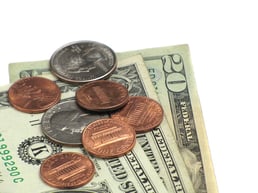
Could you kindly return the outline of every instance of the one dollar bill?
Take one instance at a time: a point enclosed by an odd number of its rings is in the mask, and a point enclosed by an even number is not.
[[[119,60],[138,54],[141,54],[147,67],[151,78],[167,118],[170,127],[179,145],[181,154],[187,167],[192,182],[197,193],[217,193],[218,191],[210,153],[205,127],[200,104],[194,77],[189,48],[188,45],[179,45],[177,46],[173,46],[154,48],[118,53],[117,54]],[[34,64],[30,63],[10,64],[10,80],[14,81],[22,77],[29,76],[49,74],[47,61],[38,61],[38,68],[33,68]]]
[[[194,192],[194,190],[185,166],[170,128],[165,118],[161,125],[152,131],[146,134],[138,134],[137,139],[156,171],[159,175],[169,192]],[[119,82],[127,87],[130,95],[141,95],[150,97],[158,101],[158,99],[151,81],[146,67],[141,56],[134,56],[124,60],[120,60],[116,72],[112,75],[110,79]],[[22,77],[33,76],[41,76],[53,78],[51,73],[49,72],[48,61],[39,61],[37,62],[31,62],[19,63],[15,68],[14,65],[10,65],[10,72],[12,72],[11,77],[18,74],[17,79],[16,80]],[[57,82],[63,93],[75,92],[76,86],[67,84],[57,80]]]
[[[0,169],[1,173],[0,178],[0,193],[7,193],[62,193],[67,191],[50,187],[41,180],[39,171],[41,162],[51,155],[60,152],[76,152],[87,155],[94,163],[96,172],[93,179],[83,187],[71,190],[68,192],[90,193],[88,192],[105,193],[146,192],[144,193],[157,192],[168,192],[146,156],[145,156],[141,146],[137,143],[132,151],[118,158],[108,159],[101,159],[90,155],[81,147],[68,147],[57,144],[45,137],[41,131],[41,118],[43,113],[39,114],[29,114],[18,111],[10,106],[6,106],[0,109]],[[68,95],[64,98],[61,100],[70,100]],[[1,94],[8,91],[1,89]]]
[[[2,173],[0,187],[1,193],[29,192],[50,193],[64,192],[64,190],[55,189],[47,185],[40,179],[39,172],[39,167],[43,160],[52,154],[60,152],[78,152],[83,153],[90,157],[93,161],[96,169],[95,175],[93,179],[90,183],[80,188],[68,191],[70,192],[92,192],[105,193],[144,192],[148,193],[161,192],[176,192],[172,190],[168,191],[146,155],[141,145],[137,142],[133,150],[125,155],[118,158],[106,159],[97,158],[88,154],[83,147],[67,147],[63,145],[57,144],[44,136],[41,131],[41,118],[43,114],[33,114],[23,113],[14,109],[8,103],[7,96],[8,86],[0,90],[1,101],[0,114],[0,153],[1,161],[0,170]],[[74,87],[66,90],[62,90],[62,100],[70,100],[75,98]],[[119,76],[114,77],[119,79]],[[4,117],[8,114],[7,118]]]

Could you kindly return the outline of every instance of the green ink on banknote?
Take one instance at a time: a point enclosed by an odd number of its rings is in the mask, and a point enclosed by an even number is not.
[[[24,178],[21,177],[20,178],[21,174],[19,171],[17,166],[16,166],[10,151],[7,146],[4,142],[5,141],[1,133],[0,134],[0,157],[1,161],[5,167],[9,174],[13,179],[13,183],[20,183],[24,181]],[[0,180],[1,183],[1,178]],[[1,174],[0,176],[1,177]]]

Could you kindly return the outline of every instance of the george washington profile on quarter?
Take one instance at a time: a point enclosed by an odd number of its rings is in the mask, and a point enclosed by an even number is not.
[[[50,70],[59,78],[68,82],[75,83],[83,83],[90,82],[96,80],[102,79],[106,79],[111,76],[112,72],[115,70],[117,65],[116,56],[113,50],[107,46],[101,43],[92,41],[79,41],[77,42],[73,42],[63,46],[54,52],[50,59]]]
[[[82,130],[90,123],[96,120],[101,118],[108,117],[108,114],[100,113],[96,113],[90,112],[80,108],[77,104],[75,100],[65,101],[60,103],[56,105],[50,109],[43,115],[42,120],[42,132],[48,137],[52,140],[56,142],[61,144],[74,146],[82,144],[81,140]]]

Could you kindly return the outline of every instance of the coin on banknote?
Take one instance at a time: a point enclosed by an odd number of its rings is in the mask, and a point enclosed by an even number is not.
[[[53,106],[59,102],[60,100],[61,93],[59,88],[56,83],[48,79],[40,77],[27,77],[29,78],[24,78],[19,80],[12,84],[8,91],[8,98],[11,105],[18,110],[28,113],[40,113],[45,111]]]
[[[125,105],[128,101],[129,97],[128,91],[126,87],[119,83],[107,80],[97,80],[99,81],[95,81],[88,83],[87,83],[80,87],[76,92],[76,99],[78,104],[82,107],[89,110],[101,112],[102,111],[109,111],[114,110],[120,108]]]
[[[127,123],[133,127],[135,129],[136,133],[141,133],[150,131],[160,124],[162,122],[163,118],[163,109],[161,105],[156,101],[150,98],[142,96],[130,96],[129,99],[128,103],[122,108],[115,112],[111,114],[111,118],[117,120],[121,120]]]
[[[98,42],[92,41],[78,41],[76,42],[68,43],[55,51],[52,55],[49,62],[50,64],[50,69],[56,76],[65,81],[76,83],[83,83],[101,79],[105,79],[109,77],[116,68],[117,62],[116,56],[114,52],[111,48],[104,44]]]
[[[132,150],[136,142],[136,135],[135,130],[131,126],[126,123],[122,121],[108,118],[110,119],[100,119],[93,122],[86,127],[85,128],[82,135],[82,140],[84,148],[90,153],[97,157],[104,158],[110,158],[122,156]]]
[[[82,144],[81,137],[83,129],[90,123],[98,119],[103,118],[107,118],[110,116],[106,113],[97,113],[83,109],[77,104],[75,100],[68,100],[59,103],[54,106],[46,111],[42,117],[41,122],[41,127],[42,131],[47,137],[56,142],[61,144],[73,146],[77,146]]]
[[[77,188],[82,186],[88,183],[93,178],[95,171],[94,163],[86,156],[82,154],[71,152],[65,152],[61,153],[55,154],[43,161],[40,168],[40,175],[42,180],[47,184],[53,187],[58,188],[64,189],[71,188]]]

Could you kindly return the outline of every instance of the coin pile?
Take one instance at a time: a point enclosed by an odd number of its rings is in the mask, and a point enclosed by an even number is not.
[[[21,111],[28,113],[36,113],[45,112],[41,119],[42,127],[42,131],[47,137],[55,142],[65,145],[74,146],[78,146],[83,145],[86,151],[97,157],[104,158],[110,158],[122,156],[132,150],[136,142],[136,133],[149,132],[163,121],[163,110],[160,104],[156,101],[147,97],[141,96],[129,96],[128,89],[121,84],[108,80],[116,68],[117,64],[116,56],[113,50],[107,46],[98,42],[88,41],[80,41],[65,45],[54,52],[50,59],[50,69],[53,74],[63,81],[73,84],[80,84],[75,96],[75,100],[67,100],[60,102],[61,93],[57,85],[52,81],[42,77],[33,77],[21,79],[13,84],[8,91],[9,100],[13,107]],[[91,160],[87,157],[77,153],[67,152],[53,155],[46,159],[41,165],[40,172],[42,180],[51,186],[59,188],[72,188],[79,187],[89,182],[93,177],[95,169]]]

